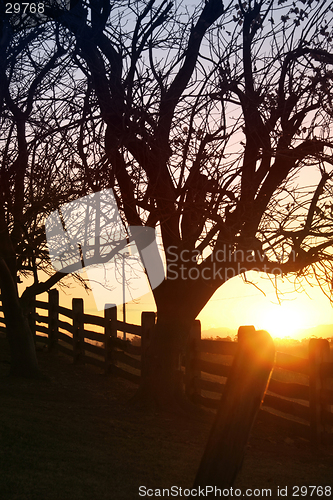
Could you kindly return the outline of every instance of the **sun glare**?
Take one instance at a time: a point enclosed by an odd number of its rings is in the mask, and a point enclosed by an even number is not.
[[[297,335],[297,331],[306,327],[306,316],[305,311],[303,311],[291,303],[283,304],[269,307],[263,312],[261,321],[263,329],[267,330],[273,338],[283,338],[288,337],[295,338]]]

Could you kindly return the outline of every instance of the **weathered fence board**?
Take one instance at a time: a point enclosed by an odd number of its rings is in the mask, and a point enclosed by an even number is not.
[[[121,351],[115,351],[115,359],[120,362],[129,366],[133,367],[133,368],[141,370],[141,360],[132,357]]]
[[[84,312],[83,319],[83,320],[85,324],[89,324],[97,326],[105,327],[106,325],[106,319],[103,317],[101,317],[85,313]]]
[[[105,367],[105,362],[102,360],[86,354],[84,354],[83,359],[84,363],[93,365],[103,370]]]
[[[296,383],[282,382],[271,378],[269,385],[268,390],[286,398],[300,399],[304,400],[309,401],[309,387],[301,384]]]
[[[258,419],[263,422],[266,422],[270,425],[276,428],[281,429],[285,432],[289,434],[290,438],[295,439],[295,437],[300,437],[309,440],[310,438],[310,425],[306,423],[302,423],[295,420],[290,419],[284,416],[283,417],[279,415],[273,413],[266,408],[262,408],[259,414]]]
[[[84,328],[83,333],[85,339],[89,339],[90,340],[99,342],[104,343],[105,339],[105,334],[103,333],[95,332],[91,330],[88,330]]]
[[[195,369],[215,375],[227,377],[229,376],[230,370],[231,367],[226,365],[216,363],[200,359],[196,359],[193,361],[193,365]]]
[[[275,366],[284,370],[287,370],[308,375],[309,373],[309,360],[305,358],[298,357],[287,353],[277,352],[276,357]]]
[[[122,322],[118,320],[117,323],[117,330],[122,331],[124,331],[124,329],[127,333],[139,336],[141,336],[141,326],[136,325]]]
[[[33,313],[31,313],[31,317],[38,323],[43,323],[48,324],[49,322],[49,317],[47,316],[41,315],[35,312]]]
[[[102,357],[104,356],[104,347],[99,346],[91,344],[87,342],[83,342],[83,348],[84,352],[87,351],[91,353],[95,354]]]
[[[133,345],[130,343],[129,342],[125,350],[128,354],[129,354],[137,356],[141,356],[142,352],[141,346],[137,346]]]
[[[264,398],[263,405],[277,410],[287,414],[292,415],[305,420],[310,421],[310,411],[309,407],[296,402],[285,399],[266,393]]]
[[[131,345],[130,341],[128,340],[124,340],[118,337],[112,337],[111,342],[113,347],[124,351],[129,352]]]
[[[73,319],[73,310],[67,308],[59,305],[58,308],[58,314],[60,314],[71,319]]]
[[[212,354],[221,355],[229,355],[234,356],[237,350],[238,344],[237,342],[226,341],[222,341],[214,340],[214,342],[209,339],[200,339],[196,347],[198,351]]]
[[[197,386],[203,390],[212,392],[220,394],[222,394],[223,391],[225,387],[225,384],[208,380],[206,380],[202,378],[196,380]]]
[[[71,336],[65,334],[65,333],[59,331],[58,334],[58,339],[72,346],[73,346],[73,337],[69,337]]]
[[[73,325],[65,321],[58,319],[58,328],[65,330],[70,333],[73,334]]]
[[[137,375],[129,372],[117,366],[114,366],[113,369],[112,373],[117,376],[119,376],[134,383],[138,385],[140,384],[140,376]]]
[[[201,394],[196,393],[192,395],[191,399],[193,403],[199,404],[207,408],[216,409],[218,408],[220,400],[220,398],[209,398],[201,395]]]
[[[36,309],[37,308],[47,310],[49,309],[49,304],[47,302],[41,301],[36,299],[35,302]]]
[[[49,332],[49,328],[41,325],[36,325],[35,329],[36,335],[37,333],[37,332],[46,334],[47,336]]]

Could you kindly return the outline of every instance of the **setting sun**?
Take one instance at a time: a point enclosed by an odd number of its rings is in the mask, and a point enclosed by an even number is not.
[[[291,302],[289,303],[283,303],[280,305],[271,305],[262,312],[261,327],[269,332],[273,338],[295,337],[297,331],[307,326],[307,312]]]

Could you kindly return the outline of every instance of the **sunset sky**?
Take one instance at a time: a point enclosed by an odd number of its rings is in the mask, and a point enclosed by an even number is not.
[[[265,329],[274,337],[282,337],[301,338],[297,331],[312,328],[316,326],[333,324],[333,310],[328,299],[317,285],[311,286],[304,283],[304,287],[298,287],[297,293],[292,279],[278,280],[280,305],[273,285],[267,275],[249,272],[246,277],[256,285],[245,283],[241,277],[232,278],[220,287],[199,315],[203,331],[224,327],[237,330],[240,325],[254,325],[256,329]],[[142,311],[155,311],[156,309],[152,293],[148,293],[134,302],[126,304],[127,321],[132,323],[139,324]],[[92,293],[88,294],[80,287],[76,285],[65,294],[61,293],[60,303],[70,308],[72,297],[83,297],[85,302],[85,310],[92,314],[104,314],[97,310]],[[318,183],[318,171],[310,166],[302,169],[295,182],[307,192],[308,187]],[[118,318],[122,320],[122,305],[118,305]],[[157,242],[161,249],[161,238],[157,231]],[[107,299],[105,294],[105,303],[114,302]],[[328,336],[333,336],[333,332]]]
[[[197,318],[201,320],[202,330],[208,330],[212,328],[226,327],[235,330],[241,325],[253,324],[258,329],[266,329],[273,337],[288,336],[297,339],[296,330],[310,328],[322,324],[333,324],[333,310],[328,300],[318,287],[306,287],[306,291],[300,293],[294,292],[293,284],[286,281],[280,287],[285,293],[279,297],[282,303],[280,306],[273,286],[267,278],[260,278],[256,273],[252,273],[252,280],[265,291],[266,296],[252,285],[244,283],[241,277],[233,278],[220,287]],[[140,310],[154,310],[149,308],[149,296],[145,295],[141,300]],[[137,306],[127,305],[128,315],[133,311],[137,322],[139,320]]]
[[[254,325],[256,329],[265,329],[274,337],[281,337],[302,338],[302,333],[298,333],[299,330],[305,330],[320,325],[333,325],[333,309],[328,299],[314,282],[312,287],[305,282],[295,292],[295,286],[292,278],[279,279],[277,283],[280,293],[278,298],[272,282],[266,274],[254,272],[247,272],[245,277],[254,284],[245,283],[241,276],[229,280],[219,288],[201,312],[198,317],[201,322],[202,331],[225,327],[235,331],[242,325]],[[134,301],[126,304],[126,317],[128,323],[140,324],[141,311],[157,311],[151,292]],[[83,297],[87,313],[102,315],[104,311],[98,311],[92,293],[88,294],[83,288],[75,284],[66,293],[62,292],[60,298],[60,303],[69,308],[73,297]],[[318,172],[310,167],[304,167],[296,181],[305,191],[308,186],[315,185],[318,181]],[[157,242],[160,249],[163,247],[161,237],[157,229]],[[102,291],[104,303],[113,302],[107,298],[107,292]],[[122,305],[118,305],[118,318],[122,319]],[[163,250],[160,255],[165,264]],[[333,337],[333,331],[328,335]],[[66,282],[71,282],[67,277]],[[42,300],[48,300],[46,296]],[[82,275],[87,278],[87,274]]]
[[[265,329],[274,337],[288,337],[301,339],[296,330],[303,330],[320,325],[333,324],[333,309],[328,300],[317,286],[305,286],[303,292],[295,292],[293,282],[285,280],[279,284],[281,305],[278,304],[278,300],[273,286],[268,277],[253,272],[247,274],[248,280],[252,279],[258,288],[262,289],[266,296],[253,285],[244,283],[241,277],[233,278],[220,287],[197,318],[201,320],[202,332],[215,328],[226,327],[236,331],[239,326],[253,324],[256,329]],[[126,314],[127,322],[140,324],[141,311],[155,311],[156,309],[153,297],[150,292],[134,302],[126,303]],[[84,297],[85,312],[101,315],[104,313],[97,310],[91,293],[87,294],[82,287],[74,285],[69,290],[60,293],[60,304],[71,308],[71,301],[73,297]],[[118,305],[118,319],[122,319],[122,305]],[[45,294],[42,300],[47,300]]]
[[[219,288],[199,315],[203,331],[225,327],[236,331],[240,325],[254,325],[256,329],[265,329],[274,337],[281,337],[302,338],[297,330],[305,330],[320,325],[333,325],[333,309],[328,299],[316,284],[311,285],[305,283],[296,290],[292,278],[278,279],[280,305],[274,286],[267,275],[254,272],[248,272],[245,277],[254,284],[245,283],[242,277],[236,277],[229,280]],[[126,304],[126,318],[129,323],[140,324],[141,311],[153,311],[157,310],[151,292],[132,302]],[[72,297],[84,297],[86,312],[102,315],[103,311],[98,312],[92,293],[88,295],[83,288],[74,284],[71,289],[61,293],[60,304],[70,308]],[[307,192],[307,187],[316,184],[318,180],[318,171],[310,167],[304,167],[295,182]],[[103,303],[113,303],[113,300],[108,300],[107,291],[101,288]],[[159,231],[157,231],[157,244],[162,249],[162,243]],[[118,305],[118,318],[122,320],[122,305]],[[162,251],[161,258],[165,261]],[[333,336],[333,331],[327,335]],[[21,291],[25,288],[23,284]]]
[[[241,277],[232,278],[220,287],[199,315],[203,331],[225,327],[236,331],[240,325],[254,325],[256,329],[265,329],[274,337],[281,337],[302,338],[297,330],[305,330],[320,325],[333,325],[333,309],[328,299],[314,282],[312,287],[305,283],[295,291],[295,287],[291,278],[278,281],[280,304],[273,285],[267,275],[250,272],[245,276],[257,286],[245,282]],[[148,293],[134,302],[126,304],[127,321],[132,323],[139,324],[142,311],[155,311],[156,309],[152,293]],[[70,308],[72,297],[83,297],[85,302],[85,310],[90,313],[103,315],[102,311],[98,312],[92,293],[88,295],[83,288],[76,285],[65,293],[61,293],[60,303]],[[299,175],[295,178],[298,188],[302,188],[306,192],[312,186],[319,182],[319,171],[311,166],[303,167]],[[118,305],[118,318],[122,320],[122,305]],[[159,232],[157,231],[157,244],[162,247]],[[114,302],[105,295],[105,303]],[[333,336],[333,330],[329,336]]]
[[[252,324],[258,329],[265,329],[274,337],[286,337],[299,338],[297,331],[311,328],[318,325],[333,324],[333,308],[318,286],[304,285],[303,290],[295,291],[293,282],[286,279],[278,283],[280,293],[278,298],[273,285],[267,276],[260,275],[254,272],[247,273],[247,279],[254,282],[256,286],[245,283],[241,277],[232,278],[219,288],[198,317],[201,321],[203,331],[224,327],[237,330],[239,326]],[[134,302],[126,304],[127,321],[139,324],[142,311],[156,311],[152,293],[150,292]],[[85,301],[85,310],[92,314],[104,314],[97,310],[92,293],[88,294],[80,287],[74,284],[71,289],[61,293],[60,304],[70,307],[72,297],[83,297]],[[321,177],[320,171],[312,165],[307,165],[302,168],[300,175],[295,177],[295,184],[298,190],[303,190],[306,194],[310,192],[309,187],[314,186],[318,183]],[[231,151],[236,154],[241,144],[242,135],[240,132],[233,134],[229,147]],[[311,123],[312,117],[310,113],[303,125],[307,126]],[[119,319],[122,319],[122,305],[118,305]],[[231,108],[230,113],[236,116],[238,110]],[[270,47],[267,40],[267,47],[262,49],[269,51]],[[134,22],[130,15],[127,22]],[[105,302],[109,302],[106,293]],[[206,51],[203,45],[203,53]]]

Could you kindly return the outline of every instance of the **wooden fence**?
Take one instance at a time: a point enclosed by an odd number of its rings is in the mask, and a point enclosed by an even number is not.
[[[114,373],[135,383],[140,384],[140,375],[134,372],[141,369],[141,346],[135,346],[129,341],[124,341],[116,335],[119,330],[142,337],[142,331],[149,335],[149,329],[145,324],[151,324],[151,315],[155,319],[155,313],[142,313],[142,322],[140,326],[122,322],[117,320],[117,310],[115,305],[104,310],[104,317],[85,313],[83,299],[73,298],[71,309],[59,305],[59,292],[54,288],[48,294],[48,302],[35,300],[31,303],[28,315],[30,327],[37,343],[44,343],[49,350],[57,350],[72,357],[75,363],[85,363],[94,365],[109,373]],[[0,316],[0,331],[5,332],[5,321]],[[123,369],[118,364],[134,368],[134,370]]]
[[[142,312],[141,325],[135,325],[118,321],[116,305],[105,309],[104,317],[84,313],[83,299],[73,299],[71,309],[60,306],[57,290],[50,290],[48,303],[36,299],[31,306],[29,314],[29,322],[37,342],[44,342],[50,350],[55,349],[73,357],[74,362],[92,364],[109,373],[125,378],[136,384],[140,384],[140,374],[144,373],[146,360],[145,354],[154,331],[155,319],[155,312]],[[326,339],[310,339],[308,359],[280,352],[276,353],[274,369],[263,403],[263,409],[270,411],[261,411],[261,416],[276,421],[277,425],[288,418],[288,423],[294,434],[311,440],[312,444],[327,443],[333,444],[333,415],[332,411],[333,399],[333,392],[330,388],[333,378],[333,364],[330,360],[330,345]],[[227,378],[238,346],[237,342],[202,339],[200,321],[196,320],[193,326],[186,351],[181,362],[185,393],[194,402],[210,408],[217,408]],[[281,370],[303,374],[309,380],[308,384],[280,381],[273,375]],[[116,336],[119,330],[141,337],[141,346],[135,345]],[[0,316],[0,331],[5,331],[5,322]],[[93,326],[99,327],[100,331],[94,331]],[[224,356],[216,361],[216,355]]]
[[[309,355],[307,359],[281,352],[276,352],[274,368],[263,402],[262,410],[268,410],[270,414],[265,411],[261,411],[261,417],[276,421],[277,425],[287,418],[289,426],[293,430],[293,434],[311,440],[312,444],[326,443],[333,444],[333,415],[332,411],[333,399],[333,391],[329,388],[333,386],[333,364],[330,360],[330,345],[327,339],[309,339]],[[233,359],[238,347],[237,342],[220,341],[205,339],[201,339],[200,322],[196,321],[192,331],[186,355],[185,386],[189,398],[194,402],[210,408],[217,408],[220,400],[211,396],[215,393],[222,394],[230,371],[232,362],[216,362],[204,359],[208,353],[214,358],[218,355]],[[281,373],[282,369],[284,374],[293,373],[305,375],[309,384],[276,380],[276,375]],[[222,381],[213,381],[208,379],[207,374],[223,377]]]

